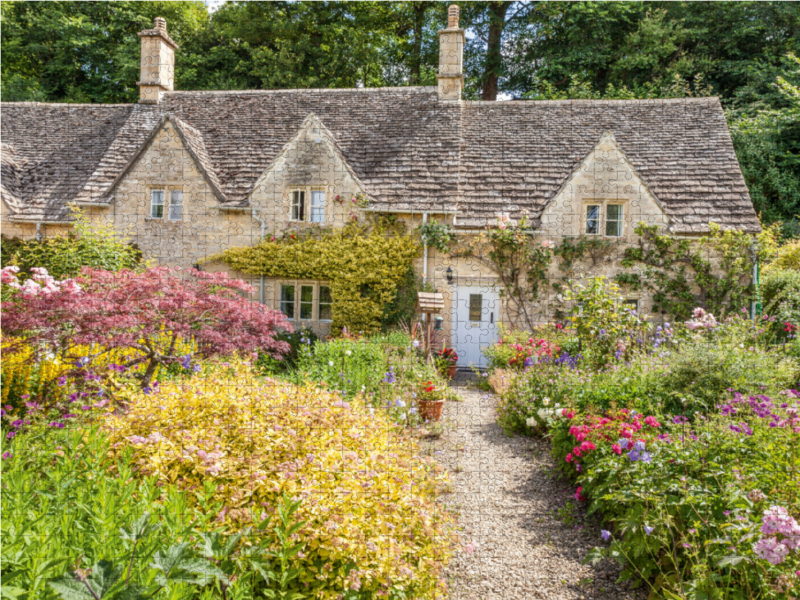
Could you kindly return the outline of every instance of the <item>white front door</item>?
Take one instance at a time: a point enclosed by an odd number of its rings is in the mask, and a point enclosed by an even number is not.
[[[459,357],[458,362],[458,367],[467,367],[472,364],[483,369],[486,365],[486,358],[481,354],[482,349],[493,344],[497,338],[497,321],[499,317],[500,307],[499,296],[496,290],[488,286],[476,287],[452,286],[452,333],[451,345],[457,352]]]

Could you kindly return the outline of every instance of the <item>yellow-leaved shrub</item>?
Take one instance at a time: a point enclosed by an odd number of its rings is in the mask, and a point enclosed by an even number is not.
[[[190,490],[200,488],[208,478],[218,485],[214,500],[225,503],[216,520],[231,530],[239,530],[272,513],[283,493],[302,501],[296,520],[307,522],[298,534],[306,549],[294,559],[294,568],[302,568],[298,590],[317,598],[336,598],[348,590],[374,591],[403,590],[407,598],[432,598],[442,593],[441,570],[450,557],[455,537],[449,515],[434,502],[436,485],[444,483],[447,474],[429,458],[420,457],[414,440],[392,425],[381,410],[371,408],[362,400],[346,403],[337,395],[310,385],[299,386],[255,376],[246,362],[206,370],[203,377],[162,382],[156,394],[135,393],[125,413],[108,417],[107,424],[115,454],[132,445],[134,462],[143,474],[157,476],[162,482]]]
[[[2,379],[0,384],[3,403],[17,404],[21,396],[28,395],[39,400],[50,402],[60,399],[63,393],[60,387],[56,385],[57,378],[74,369],[76,360],[84,358],[91,358],[90,365],[95,368],[106,368],[113,364],[123,364],[129,360],[131,355],[130,351],[123,348],[107,348],[96,344],[71,346],[60,355],[47,351],[36,351],[29,344],[18,344],[13,338],[4,338],[0,350],[2,354]],[[174,350],[176,355],[196,354],[198,345],[192,339],[188,341],[178,338]],[[143,371],[147,365],[136,365],[132,371]],[[160,375],[162,367],[158,365],[154,378]]]

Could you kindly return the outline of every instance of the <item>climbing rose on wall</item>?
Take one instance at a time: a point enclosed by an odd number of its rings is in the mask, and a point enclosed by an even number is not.
[[[158,267],[138,272],[127,270],[115,272],[85,268],[74,282],[49,292],[26,296],[20,294],[2,303],[3,334],[16,337],[10,343],[26,343],[44,347],[68,359],[71,347],[96,344],[100,353],[109,349],[124,349],[130,351],[130,358],[122,367],[147,364],[141,386],[147,387],[157,366],[180,362],[184,357],[177,354],[176,340],[194,338],[200,352],[206,356],[263,350],[278,358],[289,350],[289,344],[273,339],[277,328],[292,331],[291,325],[282,313],[242,297],[239,292],[249,294],[255,290],[246,282],[229,278],[227,274]]]

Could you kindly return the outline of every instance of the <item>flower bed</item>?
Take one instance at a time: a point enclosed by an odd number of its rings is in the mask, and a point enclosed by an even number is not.
[[[553,454],[566,476],[576,483],[578,499],[589,501],[588,513],[598,513],[607,525],[602,537],[613,541],[608,549],[595,549],[587,559],[614,558],[626,567],[622,577],[649,581],[662,595],[666,589],[680,597],[724,597],[724,593],[743,592],[745,598],[773,598],[777,589],[798,589],[800,529],[795,530],[790,514],[798,514],[800,503],[798,496],[800,453],[794,450],[800,440],[800,392],[786,392],[775,401],[763,395],[750,397],[735,394],[717,414],[691,422],[681,416],[665,421],[624,409],[601,413],[576,413],[563,408],[561,418],[553,421]]]

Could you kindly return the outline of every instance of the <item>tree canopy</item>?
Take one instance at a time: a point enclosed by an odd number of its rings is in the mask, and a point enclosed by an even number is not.
[[[794,57],[800,55],[800,4],[795,2],[534,2],[480,1],[461,4],[461,25],[468,32],[464,58],[465,99],[646,98],[716,95],[721,98],[754,205],[766,221],[791,220],[800,213],[800,122],[797,118],[800,69]],[[201,2],[135,1],[120,0],[113,2],[2,2],[2,100],[31,100],[55,102],[134,102],[138,97],[139,43],[136,31],[151,27],[154,16],[165,17],[171,37],[177,42],[175,89],[267,89],[435,85],[438,62],[438,31],[446,26],[448,3],[430,1],[368,2],[228,2],[210,16]]]

